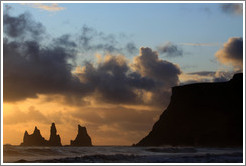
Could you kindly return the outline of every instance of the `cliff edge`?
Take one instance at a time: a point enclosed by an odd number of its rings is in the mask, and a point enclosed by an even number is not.
[[[154,125],[151,132],[139,142],[135,146],[163,146],[167,145],[176,146],[191,146],[214,147],[222,147],[243,146],[243,74],[241,73],[235,75],[230,81],[217,83],[199,83],[174,87],[172,89],[171,101],[168,107],[162,114],[159,119]]]

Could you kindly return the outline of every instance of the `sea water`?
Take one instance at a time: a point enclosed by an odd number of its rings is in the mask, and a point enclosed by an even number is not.
[[[104,146],[82,147],[71,147],[67,146],[61,147],[25,147],[19,146],[3,145],[3,163],[28,163],[26,162],[34,163],[243,163],[243,148],[204,148],[182,147],[138,147],[116,146]]]

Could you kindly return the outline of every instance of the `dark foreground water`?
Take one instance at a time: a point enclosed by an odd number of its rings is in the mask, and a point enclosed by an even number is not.
[[[110,146],[81,147],[31,147],[9,146],[3,145],[3,162],[6,163],[70,163],[243,163],[243,148],[202,148],[182,147],[177,148],[171,147],[132,147]]]

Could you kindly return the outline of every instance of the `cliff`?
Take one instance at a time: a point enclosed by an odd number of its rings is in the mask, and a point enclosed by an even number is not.
[[[230,81],[218,83],[200,83],[174,87],[172,90],[171,102],[167,108],[162,114],[159,119],[154,125],[151,132],[139,142],[135,146],[163,146],[167,145],[176,146],[195,146],[218,147],[222,147],[243,146],[243,74],[241,73],[235,75]]]
[[[22,144],[21,142],[21,146],[61,146],[60,136],[55,133],[57,132],[56,130],[55,123],[52,123],[50,133],[50,137],[49,141],[45,140],[42,136],[39,129],[38,130],[36,126],[32,135],[31,133],[30,136],[26,130],[24,135],[23,142]]]
[[[70,145],[73,146],[92,146],[91,139],[87,132],[86,128],[84,127],[80,127],[82,126],[78,125],[78,133],[75,139],[76,140],[71,140],[71,141]]]

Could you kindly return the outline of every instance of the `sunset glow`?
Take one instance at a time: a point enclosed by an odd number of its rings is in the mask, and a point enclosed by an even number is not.
[[[137,142],[149,133],[154,124],[170,102],[173,87],[190,83],[205,82],[219,82],[228,81],[235,73],[243,72],[243,13],[241,3],[110,3],[37,3],[3,3],[3,88],[3,144],[19,145],[22,141],[26,129],[30,135],[36,125],[40,130],[42,135],[45,139],[49,139],[51,122],[55,122],[57,131],[61,138],[62,145],[69,145],[71,140],[75,140],[78,124],[86,126],[88,133],[91,137],[93,145],[131,145]],[[237,7],[230,8],[230,4]]]

